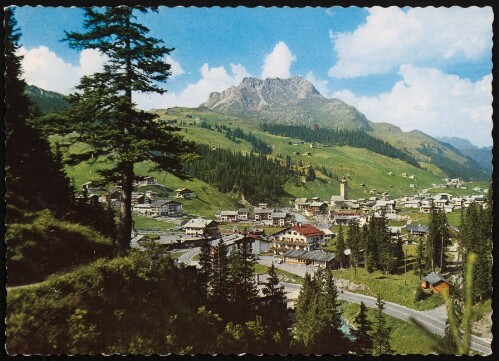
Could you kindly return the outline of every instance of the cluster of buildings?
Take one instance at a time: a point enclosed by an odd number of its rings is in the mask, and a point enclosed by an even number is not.
[[[158,193],[153,190],[148,190],[141,192],[132,192],[131,198],[132,208],[132,212],[144,215],[156,217],[158,216],[179,217],[183,214],[181,202],[170,199],[164,199],[158,198]],[[122,195],[120,187],[116,185],[116,189],[99,192],[98,188],[93,186],[91,181],[82,185],[85,196],[91,201],[107,204],[114,208],[119,208],[121,205]],[[153,177],[142,177],[133,183],[135,187],[157,186],[161,186],[158,182],[157,178]],[[193,191],[187,188],[174,189],[174,198],[179,199],[192,199],[194,195]]]
[[[218,220],[228,222],[243,222],[252,221],[257,222],[263,225],[267,225],[283,227],[290,224],[294,217],[288,212],[268,207],[266,203],[260,203],[258,207],[256,207],[252,210],[248,208],[241,208],[237,210],[218,210],[215,214],[215,216]]]
[[[480,195],[476,195],[460,197],[455,197],[447,193],[441,193],[434,195],[426,193],[427,194],[410,197],[404,197],[401,201],[401,205],[405,208],[412,208],[419,209],[419,212],[424,213],[430,213],[432,205],[437,208],[443,210],[448,213],[464,208],[468,208],[472,203],[484,204],[485,200],[485,196],[481,194]]]

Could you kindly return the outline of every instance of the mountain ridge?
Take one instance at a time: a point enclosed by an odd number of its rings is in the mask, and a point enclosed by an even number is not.
[[[316,123],[320,125],[335,128],[362,130],[368,131],[372,129],[372,124],[360,111],[338,99],[329,99],[322,96],[312,83],[302,77],[295,77],[286,79],[276,78],[259,79],[250,77],[245,77],[238,86],[233,86],[221,92],[214,92],[210,94],[208,100],[200,106],[230,115],[288,124],[312,125]]]

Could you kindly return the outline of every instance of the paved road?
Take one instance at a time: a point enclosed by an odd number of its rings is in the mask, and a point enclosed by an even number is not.
[[[411,316],[420,322],[432,332],[441,336],[444,335],[446,315],[445,305],[432,310],[422,311],[415,310],[392,302],[385,301],[385,307],[384,312],[389,315],[407,322]],[[339,293],[338,299],[353,303],[358,303],[363,302],[367,307],[376,308],[376,298],[361,294],[344,291]],[[489,340],[472,335],[471,348],[486,355],[491,354],[491,343]],[[298,265],[282,264],[273,263],[277,268],[302,276],[304,275],[305,271],[311,272],[315,268]],[[290,302],[298,296],[301,285],[297,284],[287,283],[282,282],[288,295]],[[269,256],[260,256],[259,262],[268,266],[272,263],[273,257]]]
[[[200,247],[196,247],[191,249],[190,250],[183,254],[178,258],[178,261],[184,263],[188,265],[196,265],[196,267],[199,263],[198,262],[193,260],[193,257],[200,253],[201,252],[201,248]]]

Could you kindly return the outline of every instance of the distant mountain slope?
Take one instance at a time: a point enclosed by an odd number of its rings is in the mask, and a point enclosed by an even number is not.
[[[441,137],[440,140],[450,145],[459,150],[462,154],[471,158],[479,164],[483,168],[492,174],[492,146],[480,148],[474,145],[467,140],[462,138],[454,137]]]
[[[48,91],[32,85],[27,85],[25,91],[28,96],[38,107],[43,114],[57,111],[69,106],[69,103],[64,95],[53,91]]]
[[[230,115],[288,124],[300,124],[311,125],[315,123],[332,128],[367,130],[371,130],[371,124],[361,112],[338,99],[328,99],[322,96],[309,81],[300,77],[296,77],[287,79],[271,78],[263,80],[247,77],[237,87],[233,86],[221,93],[215,92],[210,94],[208,101],[202,104],[202,106],[215,111]]]
[[[366,131],[372,136],[382,140],[416,158],[423,167],[430,169],[437,174],[444,174],[460,177],[466,180],[490,178],[490,167],[486,168],[472,157],[451,146],[417,130],[404,132],[397,126],[386,123],[373,123],[354,107],[347,104],[338,99],[328,99],[322,96],[308,80],[298,77],[287,79],[259,79],[247,77],[237,86],[231,87],[220,93],[211,93],[208,100],[200,106],[202,108],[226,115],[272,123],[313,126],[316,122],[322,128]]]

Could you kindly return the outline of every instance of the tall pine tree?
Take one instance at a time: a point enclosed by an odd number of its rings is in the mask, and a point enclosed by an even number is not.
[[[84,76],[76,88],[78,92],[69,96],[72,107],[64,110],[57,114],[44,117],[43,122],[50,132],[65,136],[65,146],[69,147],[72,142],[77,141],[85,145],[84,151],[70,156],[68,160],[70,164],[76,164],[93,159],[107,162],[113,166],[99,172],[105,182],[118,182],[122,190],[122,199],[116,241],[122,250],[129,249],[132,229],[131,194],[135,178],[134,164],[148,160],[156,164],[156,169],[170,172],[182,178],[186,177],[182,167],[184,161],[194,148],[193,144],[184,140],[180,135],[173,132],[179,129],[154,120],[154,114],[136,110],[132,95],[136,92],[158,93],[162,94],[166,91],[157,84],[166,81],[169,76],[171,66],[163,60],[173,49],[163,46],[161,41],[147,36],[149,29],[137,22],[134,12],[139,11],[146,13],[148,9],[141,7],[133,8],[121,6],[105,8],[86,8],[84,25],[85,31],[81,33],[71,32],[66,34],[65,40],[69,42],[70,47],[78,50],[85,49],[95,49],[108,57],[102,71],[89,76]]]
[[[337,239],[336,244],[336,255],[340,265],[340,268],[346,267],[347,263],[347,257],[345,254],[346,247],[344,238],[343,229],[341,225],[340,224],[338,231]]]
[[[386,323],[385,316],[383,312],[385,303],[378,294],[376,305],[377,305],[375,320],[373,325],[373,329],[371,333],[372,341],[372,349],[371,354],[376,356],[393,353],[390,344],[390,337],[391,331],[390,327]]]
[[[352,333],[356,340],[355,343],[355,352],[358,354],[369,354],[371,351],[373,342],[370,333],[372,329],[372,325],[371,321],[367,318],[367,308],[363,302],[361,302],[359,312],[354,321],[357,328],[353,330]]]

